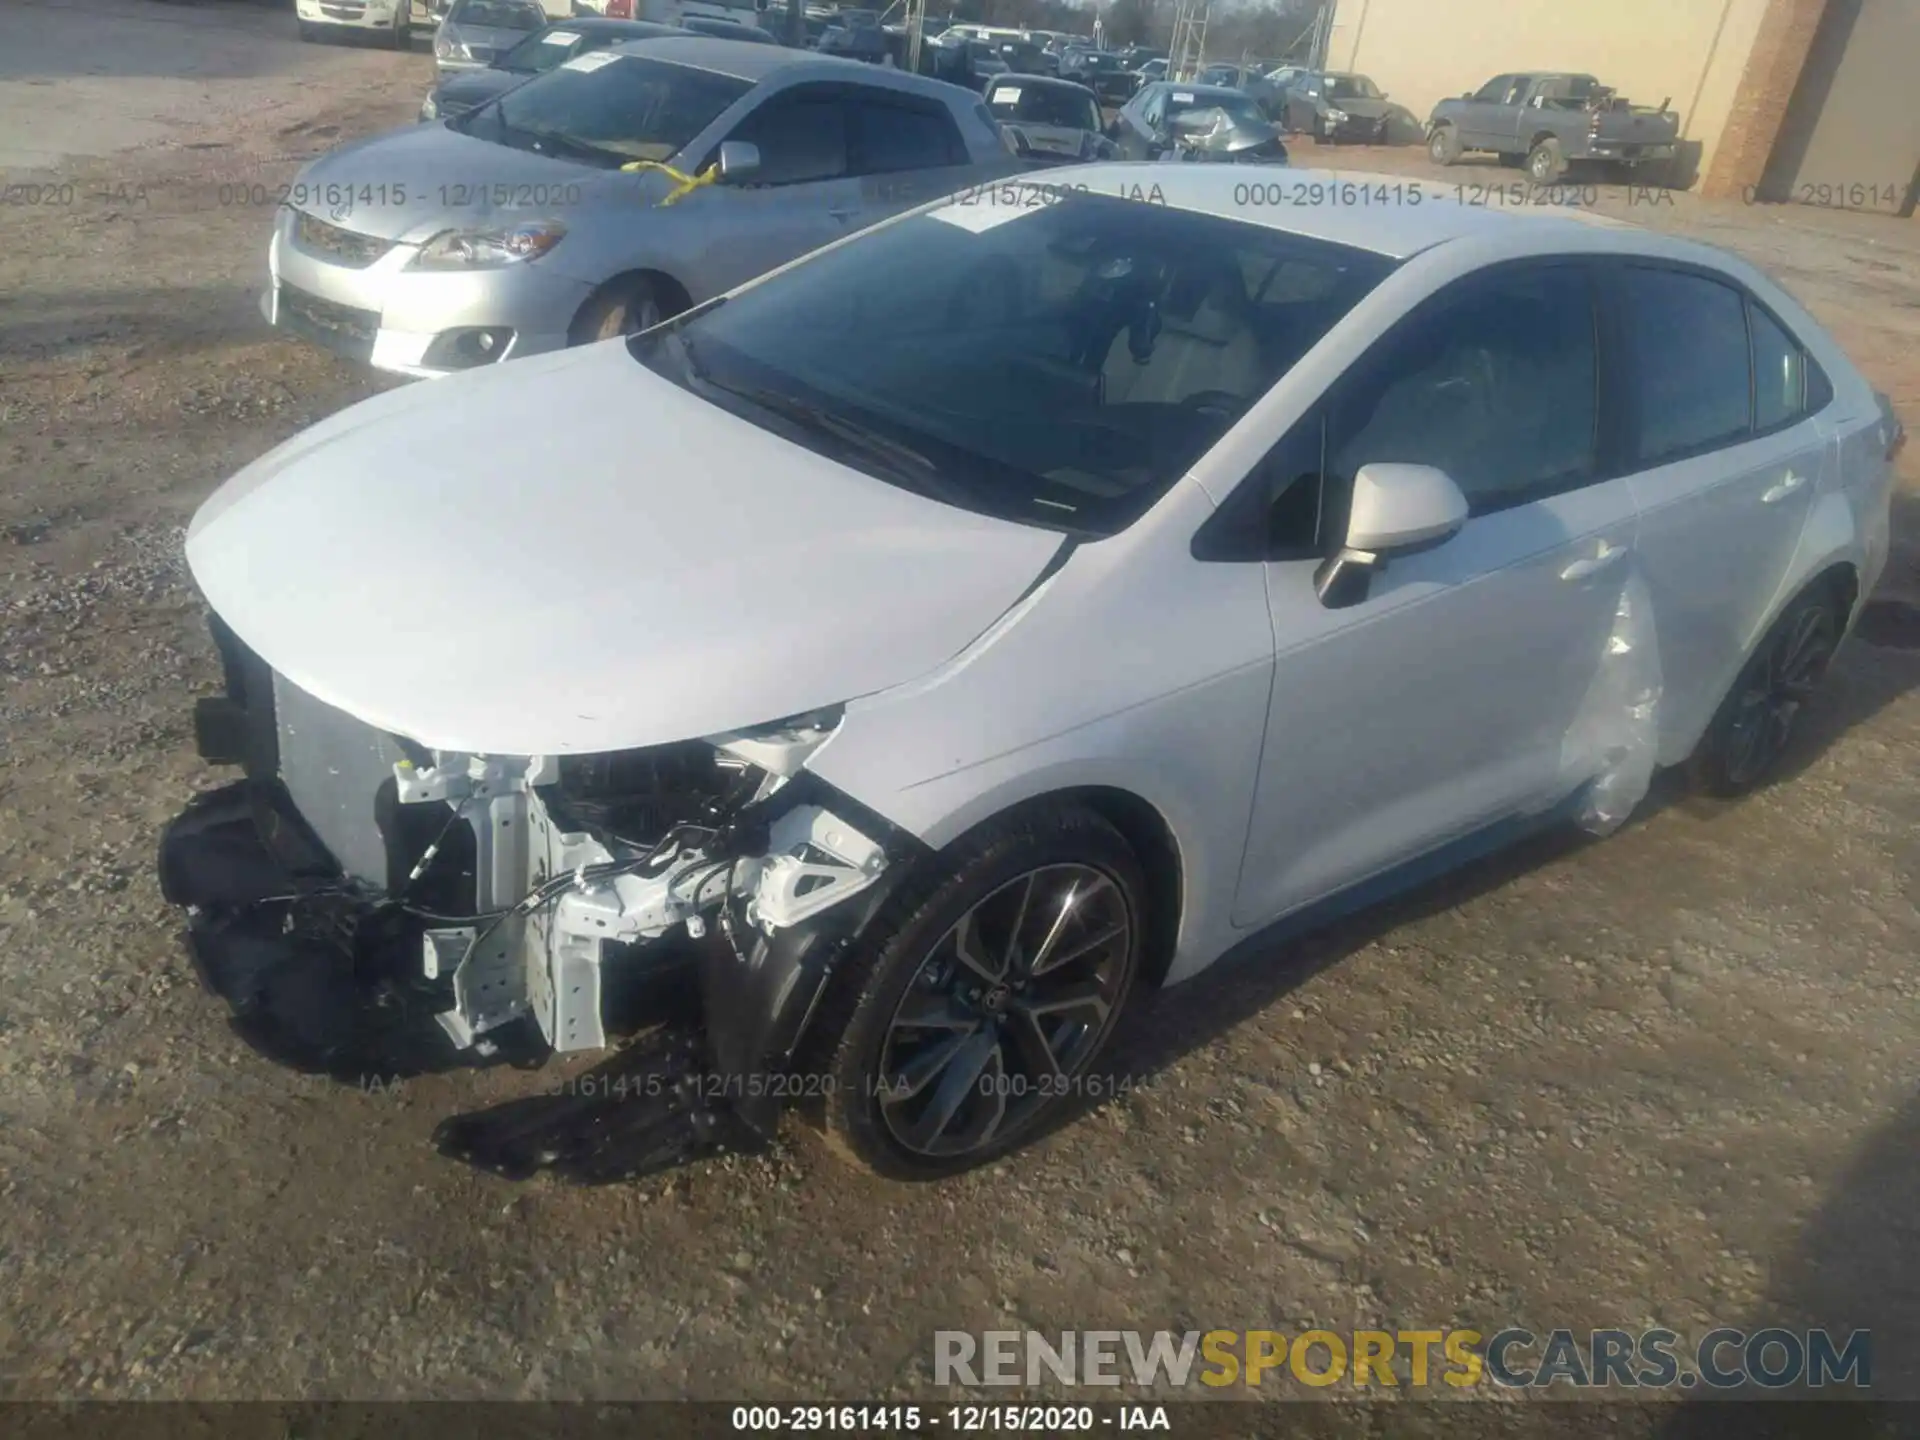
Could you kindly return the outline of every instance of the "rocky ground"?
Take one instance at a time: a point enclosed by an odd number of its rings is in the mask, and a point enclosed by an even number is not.
[[[926,1393],[936,1328],[1442,1327],[1873,1326],[1878,1387],[1920,1394],[1920,913],[1920,656],[1893,609],[1839,664],[1791,777],[1742,805],[1708,808],[1660,789],[1633,826],[1603,843],[1545,840],[1338,929],[1267,951],[1164,997],[1123,1054],[1142,1082],[1074,1127],[989,1172],[937,1188],[899,1188],[849,1172],[799,1125],[776,1153],[602,1190],[502,1184],[438,1158],[426,1142],[435,1119],[510,1089],[511,1076],[456,1074],[368,1092],[277,1071],[236,1042],[189,974],[151,872],[157,827],[212,776],[193,756],[186,717],[216,671],[180,561],[180,528],[211,488],[252,456],[384,383],[264,330],[256,311],[268,217],[248,187],[282,182],[303,155],[410,117],[431,66],[426,55],[294,44],[290,16],[266,6],[18,3],[0,11],[0,114],[36,117],[9,183],[54,185],[53,199],[0,206],[0,1190],[0,1397],[838,1397]],[[1645,201],[1608,189],[1600,208],[1737,248],[1787,281],[1911,417],[1920,417],[1920,224],[1795,209]],[[1920,602],[1920,475],[1910,454],[1886,601]],[[1376,152],[1346,162],[1422,171],[1425,159]]]

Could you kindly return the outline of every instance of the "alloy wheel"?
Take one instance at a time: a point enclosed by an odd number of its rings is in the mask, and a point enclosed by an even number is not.
[[[1106,1036],[1126,987],[1133,956],[1133,918],[1127,896],[1111,874],[1084,864],[1055,864],[1034,869],[1000,886],[972,906],[927,952],[897,1006],[882,1042],[878,1109],[897,1143],[922,1157],[957,1157],[997,1144],[1028,1124],[1052,1101],[1062,1097]]]
[[[1838,634],[1834,613],[1822,604],[1807,605],[1756,659],[1743,678],[1739,702],[1727,732],[1726,774],[1733,784],[1747,786],[1767,770],[1786,747],[1800,709],[1813,692],[1837,646]]]

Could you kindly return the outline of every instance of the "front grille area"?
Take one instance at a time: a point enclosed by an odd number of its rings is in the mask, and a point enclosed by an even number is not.
[[[279,291],[277,318],[280,325],[305,339],[353,359],[366,360],[371,357],[379,325],[379,313],[338,304],[282,282]]]
[[[294,233],[296,244],[305,252],[351,268],[365,268],[386,254],[393,247],[391,241],[338,227],[302,211],[297,217]]]

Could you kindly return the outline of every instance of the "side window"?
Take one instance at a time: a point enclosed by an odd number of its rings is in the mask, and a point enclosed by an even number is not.
[[[1581,486],[1598,474],[1598,373],[1593,290],[1584,266],[1558,265],[1525,268],[1467,280],[1425,307],[1385,339],[1351,376],[1332,407],[1326,446],[1328,482],[1344,490],[1360,467],[1374,461],[1438,466],[1460,486],[1475,513],[1485,513]]]
[[[847,106],[839,94],[801,87],[773,97],[743,120],[729,138],[756,144],[761,155],[761,168],[753,178],[756,184],[777,185],[827,180],[847,175]]]
[[[850,107],[853,125],[850,173],[857,175],[878,174],[945,167],[967,161],[963,140],[943,106],[934,111],[892,101],[889,95],[859,97]]]
[[[1641,469],[1741,440],[1751,432],[1752,380],[1744,295],[1733,287],[1691,273],[1631,267],[1622,272],[1621,285],[1632,352],[1628,381],[1639,429],[1634,460]]]
[[[1475,102],[1499,104],[1504,102],[1514,82],[1514,77],[1510,75],[1496,77],[1487,83],[1472,97]]]
[[[1755,429],[1764,432],[1790,423],[1807,412],[1807,358],[1787,332],[1757,305],[1748,307],[1754,381]]]
[[[1164,122],[1166,107],[1166,92],[1157,90],[1145,103],[1141,112],[1141,119],[1148,129],[1157,131]]]

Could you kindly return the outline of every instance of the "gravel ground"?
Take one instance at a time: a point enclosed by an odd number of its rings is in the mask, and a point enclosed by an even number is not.
[[[218,481],[272,444],[385,383],[264,331],[255,310],[268,219],[243,186],[285,180],[301,155],[408,118],[431,69],[427,56],[291,43],[291,16],[258,7],[15,3],[0,11],[0,133],[33,116],[7,179],[73,185],[71,200],[0,208],[0,1187],[0,1397],[847,1397],[928,1393],[935,1328],[1571,1326],[1872,1325],[1878,1389],[1920,1395],[1920,913],[1920,651],[1854,643],[1819,702],[1793,775],[1740,806],[1708,807],[1659,789],[1639,820],[1608,842],[1546,839],[1332,931],[1263,952],[1164,996],[1124,1049],[1142,1083],[1080,1123],[990,1171],[938,1188],[899,1188],[849,1172],[798,1124],[777,1152],[603,1190],[498,1183],[436,1157],[426,1139],[436,1118],[509,1092],[512,1076],[463,1074],[360,1090],[280,1072],[239,1045],[191,978],[151,873],[157,827],[213,775],[192,756],[187,714],[217,674],[179,558],[181,526]],[[1920,417],[1920,224],[1792,209],[1645,202],[1609,189],[1600,208],[1740,249],[1792,285],[1911,417]],[[1886,600],[1920,602],[1920,476],[1910,453]],[[1426,173],[1424,158],[1375,151],[1352,163]]]

